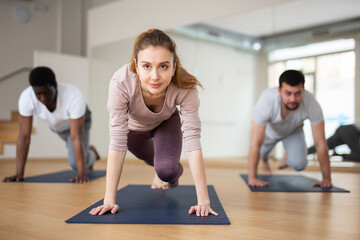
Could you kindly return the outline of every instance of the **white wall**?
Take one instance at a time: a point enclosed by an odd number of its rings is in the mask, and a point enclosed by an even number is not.
[[[96,0],[86,1],[86,5],[83,0],[56,0],[26,1],[0,0],[0,7],[0,78],[14,71],[23,67],[33,67],[33,56],[35,50],[58,52],[79,55],[84,55],[86,50],[86,45],[84,40],[86,35],[85,27],[86,15],[84,12],[93,7],[111,1]],[[10,78],[0,83],[0,119],[9,118],[11,110],[17,110],[17,100],[21,90],[27,86],[28,80],[28,71]],[[28,21],[24,22],[19,21],[15,16],[15,11],[17,7],[25,7],[28,11],[30,16]]]
[[[56,0],[48,0],[47,3],[50,9],[46,13],[33,10],[33,4],[29,2],[14,1],[8,0],[0,1],[0,57],[1,61],[0,68],[0,77],[23,67],[33,67],[33,49],[56,50],[57,38],[56,25],[57,19]],[[5,119],[10,117],[10,111],[17,110],[17,101],[20,93],[28,84],[28,71],[19,75],[13,77],[0,83],[0,119]],[[26,22],[21,22],[15,18],[15,9],[19,6],[24,6],[30,11],[30,19]]]
[[[56,0],[26,1],[0,0],[0,78],[14,71],[23,67],[34,67],[34,51],[38,50],[81,55],[85,55],[86,45],[84,40],[86,35],[85,26],[86,16],[85,12],[94,6],[99,6],[112,0]],[[28,86],[28,72],[25,72],[12,77],[4,81],[0,82],[0,119],[10,119],[10,112],[18,109],[17,104],[19,96],[22,90]],[[51,141],[47,141],[48,128],[44,128],[44,135],[40,134],[40,127],[37,132],[44,138],[38,142],[41,143],[42,149],[32,148],[38,144],[34,140],[30,149],[29,157],[46,156],[57,156],[66,157],[66,151],[62,151],[62,143],[58,151],[55,144],[51,145]],[[23,22],[19,21],[15,16],[15,9],[20,6],[25,7],[28,11],[30,15],[29,21]],[[5,154],[0,157],[15,157],[15,146],[11,145],[5,145]],[[80,85],[85,92],[86,98],[89,98],[89,86],[88,82],[84,82]],[[49,147],[42,144],[50,142]],[[45,62],[41,65],[46,65],[49,63]],[[38,7],[38,3],[43,4]]]
[[[34,67],[39,66],[48,66],[54,71],[57,82],[64,82],[73,84],[78,87],[83,94],[86,101],[88,102],[89,98],[89,62],[87,58],[78,56],[42,51],[35,51],[34,58]],[[68,156],[64,141],[60,139],[57,135],[50,130],[46,122],[34,116],[33,120],[33,124],[35,131],[31,138],[31,146],[29,152],[29,157],[44,158],[60,158]],[[3,155],[0,155],[0,158],[9,158],[14,157],[16,153],[16,146],[7,144]],[[27,84],[19,91],[21,91],[29,85]],[[17,92],[20,89],[16,89]]]
[[[255,54],[243,52],[231,47],[194,39],[174,34],[170,34],[174,39],[178,47],[178,53],[184,67],[197,76],[205,88],[199,91],[201,103],[200,112],[200,116],[202,123],[202,143],[204,156],[208,158],[219,157],[236,157],[248,155],[250,131],[250,118],[252,110],[252,102],[254,91],[256,60]]]
[[[23,67],[33,67],[34,50],[39,50],[65,52],[75,54],[80,54],[82,41],[79,16],[82,12],[81,5],[82,0],[65,0],[61,1],[55,0],[45,0],[41,2],[45,8],[40,9],[36,7],[36,1],[24,1],[2,0],[0,3],[0,55],[1,62],[0,67],[0,78]],[[28,72],[25,72],[4,81],[0,82],[0,119],[9,119],[11,111],[17,110],[17,101],[20,93],[28,84]],[[25,22],[19,21],[15,16],[15,11],[17,7],[23,7],[27,9],[29,13],[29,20]]]
[[[114,43],[94,48],[93,47],[91,54],[90,72],[91,77],[90,84],[90,94],[91,98],[89,102],[91,110],[93,114],[92,131],[91,130],[90,142],[96,146],[101,156],[107,156],[109,144],[108,114],[107,107],[107,101],[109,81],[117,69],[129,61],[131,56],[132,46],[134,39],[129,39]]]
[[[202,144],[205,158],[217,157],[235,157],[248,155],[250,131],[250,119],[254,97],[255,67],[257,59],[254,54],[242,52],[233,48],[187,37],[172,32],[168,32],[177,44],[179,56],[184,67],[191,73],[197,76],[204,86],[204,89],[199,91],[201,100],[200,115],[202,122]],[[109,81],[115,71],[130,60],[134,39],[133,38],[93,48],[91,55],[91,80],[90,101],[94,116],[91,142],[95,143],[102,156],[106,156],[109,142],[108,127],[108,113],[106,108],[108,87]]]
[[[246,125],[245,115],[249,115],[249,107],[241,108],[236,103],[231,112],[222,108],[218,109],[219,114],[204,110],[232,102],[228,94],[217,93],[216,88],[228,93],[234,94],[234,100],[241,104],[247,101],[254,78],[254,57],[249,54],[237,52],[233,49],[188,39],[173,34],[179,46],[179,53],[184,61],[184,65],[190,71],[198,75],[206,88],[201,93],[202,106],[200,111],[203,122],[203,144],[205,156],[243,155],[247,155],[247,144],[239,141],[240,135],[246,135],[250,128],[239,125]],[[36,65],[33,61],[33,55],[35,50],[56,52],[60,53],[85,54],[84,44],[87,40],[85,27],[87,18],[86,11],[96,6],[93,12],[101,12],[102,8],[109,9],[114,3],[103,7],[99,5],[113,2],[109,0],[105,1],[95,0],[88,1],[76,0],[45,0],[41,1],[47,6],[44,10],[35,10],[36,1],[20,1],[2,0],[0,4],[0,48],[1,55],[0,77],[21,67],[26,66],[31,67]],[[83,92],[89,99],[89,104],[94,115],[91,136],[92,143],[98,145],[103,156],[107,155],[108,141],[108,114],[106,108],[108,82],[115,70],[128,61],[131,55],[133,40],[128,38],[123,41],[92,48],[90,53],[97,56],[91,60],[91,79],[90,84],[83,83]],[[35,120],[38,135],[33,140],[30,150],[29,157],[66,157],[62,141],[60,143],[54,134],[50,134],[46,125],[40,121]],[[0,118],[10,118],[10,110],[17,110],[18,97],[22,90],[28,86],[28,73],[24,73],[0,83]],[[201,16],[194,13],[191,18],[174,20],[170,23],[174,25],[184,21],[193,21],[197,19],[210,17],[204,13],[209,10],[214,15],[224,14],[233,11],[227,7],[219,10],[215,1],[203,10]],[[27,22],[19,22],[14,16],[15,7],[22,5],[29,10],[30,18]],[[89,21],[90,31],[95,31],[95,35],[101,35],[92,24],[102,28],[106,28],[94,19]],[[15,147],[7,144],[4,157],[15,157]],[[105,27],[115,32],[122,37],[127,32],[123,29],[117,32],[118,28]],[[228,138],[236,140],[230,141],[220,149],[214,147]],[[201,10],[205,3],[199,1],[195,6]],[[223,59],[227,59],[234,63],[234,69]],[[225,57],[217,58],[219,52],[224,52]],[[218,101],[214,101],[212,94],[219,95]],[[243,89],[240,94],[235,94],[236,88]],[[213,61],[209,61],[209,55],[215,55]],[[137,20],[137,27],[145,22]],[[220,84],[221,79],[226,82],[224,86]],[[224,125],[225,131],[221,131],[220,125]],[[129,3],[136,7],[135,3],[124,1]],[[50,143],[50,148],[43,143]],[[99,18],[106,18],[100,14]],[[214,73],[215,68],[220,71]],[[128,27],[133,26],[127,22]],[[122,1],[117,1],[120,6]],[[248,83],[244,88],[243,83]],[[130,32],[131,36],[136,32]],[[192,50],[196,50],[196,56]]]
[[[0,77],[23,67],[33,67],[33,53],[35,49],[42,49],[52,51],[57,50],[58,42],[58,33],[57,29],[58,15],[58,1],[54,0],[48,0],[44,1],[48,7],[47,12],[39,11],[34,9],[34,2],[3,0],[0,3],[0,57],[1,61],[0,68]],[[0,82],[0,119],[10,119],[10,111],[17,111],[18,98],[20,94],[28,85],[28,72],[25,72],[8,79],[4,81]],[[21,22],[15,16],[15,9],[20,6],[25,7],[30,12],[30,19],[26,22]],[[15,145],[4,145],[4,153],[0,158],[15,157]],[[34,149],[30,149],[30,156],[34,155]],[[51,146],[43,149],[53,150]],[[43,141],[47,143],[47,137]],[[33,146],[36,143],[32,142]]]
[[[219,18],[241,12],[245,12],[256,8],[260,6],[264,7],[283,2],[284,0],[225,0],[183,0],[179,1],[157,0],[146,1],[144,0],[122,0],[90,10],[88,20],[89,25],[88,40],[88,45],[90,48],[130,38],[135,36],[139,33],[149,28],[159,28],[164,30],[168,30],[177,27],[201,22]]]
[[[0,77],[23,66],[32,67],[33,55],[33,50],[36,49],[50,50],[52,51],[56,50],[58,36],[56,27],[57,19],[57,0],[47,0],[46,2],[49,8],[47,12],[34,11],[34,6],[32,2],[6,0],[2,0],[0,3],[0,53],[1,51]],[[22,6],[27,8],[30,14],[30,19],[26,22],[21,22],[15,18],[15,8],[21,6]]]
[[[355,53],[356,57],[355,62],[355,103],[355,120],[360,119],[360,66],[360,34],[358,34],[355,39],[356,43],[355,44]]]
[[[112,3],[117,0],[41,0],[47,6],[46,10],[36,10],[35,5],[38,1],[24,1],[2,0],[0,4],[0,77],[21,67],[26,66],[30,67],[34,66],[33,57],[34,50],[85,55],[89,45],[91,58],[90,83],[85,84],[84,94],[88,97],[89,103],[94,115],[93,128],[91,135],[91,142],[99,146],[101,153],[104,157],[107,153],[108,141],[108,114],[106,108],[108,82],[117,68],[129,61],[134,37],[148,26],[169,28],[202,19],[215,18],[238,10],[229,8],[246,1],[228,0],[219,5],[220,0],[212,1],[197,1],[195,5],[193,1],[182,2],[183,7],[187,4],[193,5],[192,12],[186,19],[179,19],[175,14],[183,15],[183,11],[173,12],[164,12],[171,15],[165,19],[176,19],[165,23],[161,21],[165,15],[159,16],[155,14],[153,19],[144,20],[138,16],[143,11],[150,10],[145,6],[139,6],[139,0],[123,0]],[[200,112],[203,124],[202,141],[205,157],[247,156],[248,152],[251,110],[261,90],[267,86],[267,61],[265,55],[255,55],[212,43],[187,38],[170,31],[178,45],[179,54],[183,61],[184,66],[192,73],[198,76],[205,88],[200,94],[201,100],[201,108]],[[23,73],[4,82],[0,82],[0,119],[9,118],[11,110],[16,110],[19,93],[27,86],[28,73]],[[30,21],[23,23],[18,21],[14,16],[15,8],[20,5],[27,7],[30,13]],[[34,149],[30,151],[30,157],[39,156],[66,156],[66,151],[52,155],[54,151],[50,148],[45,147],[39,150]],[[127,10],[131,16],[120,15],[118,11],[125,4],[130,4],[131,11]],[[5,151],[9,157],[14,157],[14,148],[6,146]],[[155,0],[153,6],[169,3],[162,0]],[[253,4],[257,4],[262,0],[248,2],[246,7],[251,8]],[[42,143],[46,142],[48,138],[44,135]],[[116,18],[109,26],[107,21]],[[359,92],[358,75],[356,92]],[[87,35],[86,25],[89,25],[89,35]],[[113,10],[117,14],[107,14]],[[272,0],[269,4],[281,1]],[[357,117],[360,111],[357,104]],[[92,9],[88,16],[87,9]],[[357,53],[359,44],[357,39]]]

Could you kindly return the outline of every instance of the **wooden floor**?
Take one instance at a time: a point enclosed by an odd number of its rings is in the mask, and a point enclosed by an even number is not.
[[[106,239],[156,240],[163,239],[273,239],[328,239],[360,240],[360,173],[334,172],[332,176],[334,185],[350,190],[352,193],[251,193],[238,174],[246,172],[246,168],[221,167],[220,163],[207,166],[208,184],[214,185],[219,198],[232,224],[225,226],[201,225],[129,225],[107,224],[66,224],[64,221],[104,197],[105,178],[97,179],[88,184],[22,183],[11,184],[7,183],[0,183],[0,239],[14,240],[19,239],[53,240],[60,239],[95,240]],[[125,164],[122,179],[119,187],[123,187],[129,184],[150,184],[153,177],[153,169],[139,162],[127,160]],[[26,176],[52,172],[69,168],[65,160],[29,160],[26,171]],[[0,159],[0,178],[14,173],[15,169],[14,160],[8,160]],[[180,180],[180,184],[193,184],[189,169],[185,166],[183,175]],[[319,179],[321,173],[314,171],[305,171],[300,174]],[[104,159],[95,164],[95,169],[105,169],[106,163]],[[286,174],[295,173],[291,171],[280,172]]]

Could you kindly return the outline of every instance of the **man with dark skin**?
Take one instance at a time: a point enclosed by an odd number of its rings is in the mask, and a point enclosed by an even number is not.
[[[323,116],[322,111],[320,106],[311,93],[304,89],[305,78],[301,72],[294,70],[287,70],[279,77],[279,87],[267,89],[263,91],[255,107],[252,117],[252,129],[251,142],[249,154],[248,181],[251,186],[263,187],[270,184],[257,178],[257,168],[260,157],[263,161],[263,175],[271,175],[271,170],[268,161],[268,155],[278,141],[282,141],[286,152],[284,159],[279,165],[279,169],[290,167],[297,171],[305,169],[307,165],[307,151],[303,129],[303,121],[310,118],[313,137],[319,160],[323,179],[313,185],[325,188],[332,187],[330,165],[328,151],[325,136]]]
[[[20,181],[24,181],[24,172],[29,149],[32,129],[33,117],[34,112],[40,118],[47,122],[52,131],[57,133],[66,143],[68,150],[68,160],[71,167],[77,171],[77,175],[70,179],[70,182],[85,183],[89,181],[86,175],[86,171],[92,170],[94,162],[100,158],[94,146],[89,146],[89,132],[91,124],[91,113],[88,109],[81,93],[74,85],[56,82],[54,73],[50,68],[44,67],[37,67],[30,72],[29,81],[31,86],[24,90],[19,99],[19,125],[20,129],[17,141],[16,150],[16,175],[3,178],[3,182]]]

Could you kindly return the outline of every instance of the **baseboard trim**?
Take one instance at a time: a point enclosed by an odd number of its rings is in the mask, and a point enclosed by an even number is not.
[[[222,168],[239,169],[243,170],[248,168],[248,164],[247,157],[241,157],[237,158],[205,158],[204,160],[206,168]],[[331,161],[331,172],[343,172],[360,173],[360,162],[338,161]],[[55,162],[67,162],[67,158],[29,158],[28,162],[44,163]],[[307,168],[303,171],[320,171],[320,167],[319,162],[315,161],[309,161]],[[144,165],[145,163],[139,159],[133,158],[125,158],[125,164],[133,164]],[[270,160],[270,165],[273,170],[277,170],[278,162],[274,160]],[[4,158],[0,160],[0,161],[5,162],[13,162],[15,165],[15,158]],[[181,164],[186,167],[189,167],[188,161],[184,159],[181,159]],[[96,163],[103,163],[106,167],[106,158],[102,158]],[[289,168],[282,171],[294,171]]]

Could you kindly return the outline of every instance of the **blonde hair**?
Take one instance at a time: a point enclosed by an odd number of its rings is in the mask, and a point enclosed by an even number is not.
[[[130,63],[130,70],[136,74],[136,69],[135,65],[137,62],[138,52],[150,46],[159,47],[163,47],[170,51],[174,56],[174,60],[173,64],[176,66],[174,75],[171,80],[171,81],[176,87],[184,89],[189,89],[196,88],[196,84],[202,88],[201,83],[197,79],[197,78],[189,73],[182,67],[179,59],[176,53],[176,45],[174,41],[167,35],[163,31],[156,29],[149,29],[138,36],[135,41],[133,51],[132,57]]]

